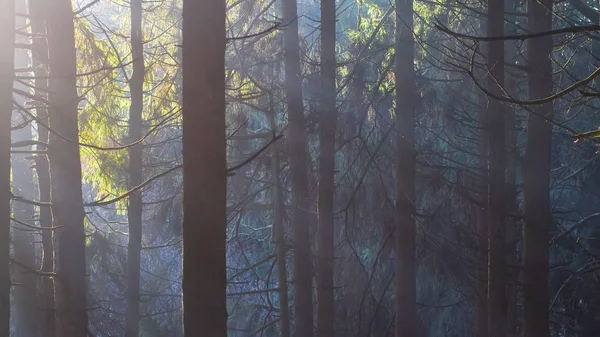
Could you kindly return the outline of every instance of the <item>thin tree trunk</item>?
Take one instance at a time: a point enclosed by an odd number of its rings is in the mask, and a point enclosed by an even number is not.
[[[35,337],[39,332],[39,312],[36,302],[37,289],[36,284],[36,275],[30,271],[35,269],[35,249],[33,244],[34,236],[30,230],[16,224],[13,228],[13,252],[15,260],[19,262],[19,265],[13,265],[13,279],[16,285],[13,289],[14,300],[13,323],[16,337]],[[12,171],[13,193],[26,198],[34,199],[36,192],[33,180],[33,174],[25,154],[12,154]],[[33,205],[15,201],[12,205],[13,216],[16,220],[34,225],[35,209]],[[12,132],[12,142],[27,141],[32,140],[31,124],[27,125]],[[15,53],[14,68],[26,68],[30,66],[27,50],[17,49]],[[18,0],[15,4],[15,12],[26,13],[28,8],[25,0]],[[15,29],[21,29],[27,25],[25,17],[15,17]],[[13,111],[14,121],[19,124],[27,121],[17,112]],[[26,84],[14,83],[15,87],[27,92],[31,90]],[[28,43],[28,38],[18,37],[16,42],[23,43]],[[15,97],[21,106],[25,106],[25,98]],[[33,150],[31,146],[18,148],[20,150]]]
[[[290,337],[290,326],[289,303],[287,273],[287,269],[286,262],[287,252],[285,240],[284,215],[284,203],[281,194],[281,183],[279,178],[280,170],[280,165],[279,154],[276,143],[271,148],[272,164],[271,171],[273,187],[272,202],[274,209],[274,226],[276,246],[276,253],[278,273],[278,288],[280,316],[280,327],[281,337]],[[269,95],[270,113],[269,117],[271,130],[276,134],[275,113],[275,107],[273,94],[272,91]]]
[[[140,301],[140,269],[142,234],[142,194],[141,189],[130,196],[128,202],[128,221],[129,225],[128,248],[128,262],[127,277],[125,337],[139,337]],[[142,136],[143,88],[144,72],[145,72],[143,52],[142,19],[142,0],[131,0],[131,42],[133,65],[133,72],[130,82],[131,101],[129,119],[129,142],[137,142]],[[129,187],[132,188],[142,183],[142,144],[136,144],[129,148]]]
[[[42,100],[47,100],[48,77],[48,48],[46,40],[45,5],[44,0],[29,0],[29,8],[31,31],[33,35],[32,42],[32,58],[35,77],[34,81],[35,95]],[[41,284],[43,301],[42,309],[44,313],[43,327],[44,337],[54,337],[56,333],[54,279],[49,277],[43,277]],[[39,198],[40,202],[51,202],[50,175],[48,157],[44,154],[37,154],[34,158],[38,184]],[[42,261],[41,272],[50,273],[54,271],[54,244],[53,240],[54,232],[50,230],[42,230]],[[38,141],[43,144],[47,144],[49,139],[48,120],[48,110],[41,105],[36,110],[38,133]],[[50,207],[39,207],[39,214],[40,227],[48,229],[52,228],[52,216]],[[37,145],[37,150],[44,151],[48,147],[41,145]]]
[[[206,0],[202,1],[184,0],[183,5],[183,166],[184,181],[183,260],[183,319],[185,336],[227,337],[226,278],[226,231],[227,227],[226,206],[226,136],[225,113],[225,0]]]
[[[475,323],[475,337],[487,337],[489,333],[488,310],[488,255],[489,233],[489,220],[486,209],[478,209],[476,217],[477,221],[476,232],[477,230],[478,243],[476,279],[476,291],[477,297]],[[489,178],[488,171],[488,138],[486,132],[481,132],[478,146],[479,158],[479,165],[483,177],[478,182],[478,189],[481,193],[480,200],[482,204],[486,204],[488,196],[488,182]],[[481,93],[480,98],[479,124],[484,131],[487,124],[487,110],[488,98]]]
[[[477,298],[475,311],[475,337],[488,337],[489,333],[488,296],[488,279],[489,221],[488,212],[487,208],[477,210],[476,218],[477,224],[476,229],[478,241],[478,246],[476,278],[476,294]],[[488,169],[489,151],[487,131],[488,119],[488,109],[489,99],[484,93],[479,93],[478,97],[479,99],[478,127],[480,128],[478,147],[479,159],[479,167],[482,175],[481,179],[477,181],[477,189],[481,193],[479,200],[483,206],[487,204],[488,194],[489,174]],[[479,29],[482,36],[487,35],[487,16],[481,16]],[[480,49],[482,56],[482,64],[487,59],[488,51],[488,43],[482,43]],[[483,3],[481,8],[484,9]]]
[[[506,226],[506,238],[507,288],[507,337],[517,337],[518,315],[517,309],[518,291],[517,287],[519,275],[517,245],[517,220],[513,217],[507,217]],[[516,106],[512,106],[506,109],[506,177],[507,199],[507,215],[518,213],[516,181],[516,161],[518,154],[517,150],[516,127]],[[513,65],[518,54],[517,49],[517,42],[513,41],[507,41],[505,54],[508,59],[506,62]],[[516,16],[510,15],[505,23],[505,34],[510,35],[517,34],[516,23]],[[506,81],[506,89],[514,98],[517,93],[517,84],[514,78],[509,77]],[[505,11],[508,13],[517,13],[516,2],[513,0],[509,0],[505,2]]]
[[[30,271],[35,269],[35,250],[32,242],[34,238],[29,229],[16,225],[13,229],[13,250],[15,259],[20,264],[13,266],[13,278],[18,285],[13,288],[15,308],[14,313],[15,317],[14,321],[15,335],[19,337],[35,337],[39,332],[39,313],[36,296],[37,292],[36,281],[36,275]],[[36,192],[33,183],[33,173],[24,155],[14,154],[12,158],[12,173],[14,194],[32,199]],[[33,225],[34,221],[35,210],[32,205],[20,202],[13,202],[13,216],[16,220]],[[31,140],[32,134],[29,126],[22,129],[13,131],[13,142]],[[31,150],[31,147],[26,147],[19,150]],[[18,117],[14,120],[22,122]]]
[[[293,245],[294,302],[295,320],[294,337],[308,337],[313,335],[313,315],[311,261],[310,225],[307,170],[308,152],[304,113],[302,89],[298,29],[297,5],[296,0],[283,0],[283,22],[285,23],[284,38],[285,90],[289,121],[288,136],[290,159],[290,175],[292,195],[291,199],[292,213],[291,223],[293,235]]]
[[[57,335],[61,337],[73,337],[86,336],[87,332],[85,237],[84,222],[85,215],[82,201],[81,168],[78,139],[78,107],[79,99],[76,86],[76,57],[74,37],[73,11],[69,0],[48,0],[46,8],[47,39],[49,49],[49,123],[51,128],[48,149],[51,177],[52,211],[57,246],[56,265],[57,281],[55,285],[56,303]]]
[[[396,260],[395,282],[396,298],[395,337],[417,337],[416,290],[416,263],[415,252],[416,230],[415,218],[416,214],[416,171],[415,124],[416,90],[414,65],[413,0],[396,0],[396,31],[395,52],[396,104],[395,108],[396,118],[396,181],[395,238]]]
[[[524,173],[525,212],[524,219],[524,260],[523,281],[524,337],[546,337],[550,335],[549,324],[548,276],[549,270],[549,227],[552,220],[550,212],[550,179],[552,128],[542,117],[552,118],[553,112],[552,103],[547,103],[533,108],[536,114],[530,113],[527,127],[528,133]],[[546,97],[552,95],[552,65],[550,57],[552,50],[552,37],[544,37],[530,40],[528,46],[529,74],[529,95],[531,100]],[[552,30],[552,1],[548,0],[536,1],[528,1],[529,28],[530,32],[540,32]]]
[[[506,321],[507,309],[506,286],[506,260],[505,247],[506,213],[505,164],[506,159],[505,140],[505,124],[506,112],[502,103],[490,97],[488,108],[487,132],[489,151],[489,194],[488,201],[489,223],[489,256],[488,291],[489,337],[506,337]],[[504,82],[504,41],[495,41],[489,43],[487,66],[490,70],[491,75],[488,81],[488,87],[491,92],[501,96]],[[504,31],[504,0],[489,0],[488,5],[488,36],[501,36]]]
[[[319,228],[317,298],[317,328],[319,337],[333,337],[335,316],[334,295],[334,204],[335,178],[334,174],[335,164],[335,134],[337,113],[336,108],[336,58],[335,53],[336,35],[336,7],[335,0],[321,0],[321,87],[322,93],[320,111],[320,150],[319,167],[320,171],[318,211],[319,217]]]
[[[10,157],[12,102],[12,95],[14,60],[14,0],[2,0],[0,14],[0,337],[10,337],[10,289],[11,285],[10,274],[10,204],[11,198],[10,175]]]

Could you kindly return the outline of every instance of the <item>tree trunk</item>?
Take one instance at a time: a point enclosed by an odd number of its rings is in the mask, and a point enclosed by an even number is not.
[[[183,319],[185,336],[227,337],[226,278],[226,231],[227,227],[226,206],[226,135],[225,110],[225,0],[208,0],[202,1],[184,0],[183,5],[183,170],[184,177],[183,264]]]
[[[276,254],[278,273],[278,288],[280,316],[280,329],[281,337],[290,337],[290,326],[289,303],[287,273],[286,261],[287,253],[285,238],[284,217],[285,209],[281,194],[281,183],[279,178],[280,170],[280,165],[279,154],[277,144],[273,144],[271,147],[272,160],[271,171],[273,187],[272,202],[274,209],[274,226],[276,246]],[[276,113],[273,92],[269,94],[270,113],[270,126],[274,135],[276,134],[275,113]]]
[[[524,190],[525,204],[524,227],[524,259],[523,282],[524,337],[546,337],[550,335],[549,326],[548,274],[549,262],[549,227],[552,220],[550,212],[550,179],[552,128],[550,124],[545,121],[543,117],[552,118],[553,112],[552,103],[547,103],[533,108],[536,113],[530,113],[527,128],[527,135],[526,156],[524,166]],[[537,99],[552,95],[552,65],[550,57],[552,50],[552,37],[543,37],[534,39],[528,40],[529,92],[530,99]],[[552,27],[552,1],[548,0],[528,1],[528,13],[529,29],[532,33],[537,32],[549,31]]]
[[[11,286],[10,273],[10,204],[11,198],[10,175],[10,157],[12,102],[12,94],[14,63],[14,0],[2,0],[1,4],[0,17],[0,337],[10,337],[10,290]]]
[[[33,243],[34,237],[31,230],[17,224],[13,228],[13,249],[14,259],[20,263],[13,265],[13,279],[16,285],[13,289],[14,298],[13,325],[16,337],[36,337],[39,333],[39,312],[36,302],[37,289],[36,284],[36,275],[30,271],[35,269],[35,249]],[[33,180],[33,172],[29,166],[26,154],[12,154],[12,173],[13,193],[34,200],[36,192]],[[35,209],[32,205],[15,201],[12,205],[13,217],[19,221],[34,225]],[[32,140],[31,124],[27,125],[12,132],[12,142],[27,141]],[[26,50],[18,49],[15,52],[14,68],[29,68],[29,56]],[[15,13],[27,13],[26,1],[20,0],[15,3]],[[15,30],[27,25],[25,17],[15,17]],[[27,121],[21,117],[18,112],[13,111],[13,119],[18,125]],[[15,83],[15,87],[26,92],[32,91],[26,84]],[[17,96],[16,100],[21,106],[25,106],[25,98]],[[28,38],[17,37],[17,43],[28,43]],[[31,146],[17,148],[19,150],[33,150]]]
[[[489,257],[488,290],[489,337],[506,337],[506,314],[507,316],[505,235],[506,217],[505,162],[506,158],[505,141],[505,123],[506,113],[503,104],[497,100],[491,98],[488,107],[487,129],[489,161],[488,167],[489,179],[489,194],[488,201],[489,223]],[[504,83],[504,41],[489,42],[488,59],[487,66],[490,70],[491,75],[488,81],[488,90],[499,96],[503,95],[501,87]],[[490,0],[488,4],[488,36],[499,36],[504,34],[504,0]]]
[[[294,337],[308,337],[313,335],[313,315],[311,261],[310,228],[307,169],[308,153],[303,103],[298,28],[297,4],[295,0],[283,0],[283,21],[285,25],[284,36],[285,90],[289,121],[288,138],[290,157],[290,175],[292,195],[291,199],[292,213],[291,223],[293,235],[294,261],[293,265],[294,281],[294,304],[295,318]]]
[[[414,62],[413,11],[413,0],[396,0],[396,30],[395,53],[396,103],[395,109],[396,117],[395,125],[397,133],[396,138],[396,190],[395,231],[396,265],[395,276],[396,306],[395,337],[417,337],[416,297],[416,265],[415,252],[416,230],[415,220],[416,212],[416,199],[415,184],[416,175],[415,120],[416,94]]]
[[[336,35],[336,9],[335,0],[322,0],[321,5],[321,87],[322,93],[320,111],[320,152],[319,165],[320,173],[318,210],[319,218],[318,272],[317,297],[317,321],[318,337],[333,337],[335,316],[334,295],[334,202],[335,180],[334,172],[335,166],[335,134],[337,113],[336,108],[336,58],[335,53]]]
[[[505,129],[506,131],[506,169],[507,209],[506,234],[507,291],[507,337],[517,337],[518,315],[518,285],[520,270],[518,267],[517,236],[517,222],[515,218],[509,215],[518,213],[516,179],[517,159],[518,153],[517,146],[516,123],[516,116],[517,106],[511,106],[506,109]],[[505,54],[508,64],[514,64],[518,56],[517,45],[518,42],[507,40]],[[510,35],[517,34],[516,24],[517,20],[516,16],[510,15],[505,23],[505,34]],[[513,97],[518,94],[518,88],[515,78],[510,77],[506,79],[506,86],[505,90]],[[517,3],[513,0],[509,0],[505,2],[505,9],[506,13],[517,13]]]
[[[81,168],[78,139],[78,107],[79,99],[76,86],[76,57],[74,37],[73,13],[70,0],[47,0],[46,12],[47,36],[49,55],[49,122],[51,130],[49,139],[48,152],[51,176],[52,212],[57,246],[56,265],[57,281],[55,285],[56,303],[57,333],[59,337],[72,337],[87,336],[85,235],[84,224],[85,215],[82,201]]]
[[[34,36],[32,40],[32,58],[35,77],[34,81],[35,95],[42,100],[47,100],[48,77],[48,46],[46,41],[45,2],[41,0],[29,0],[29,8],[31,31]],[[50,207],[39,207],[39,226],[48,230],[42,230],[42,262],[41,271],[47,273],[54,272],[54,244],[53,240],[54,232],[49,230],[52,226],[52,216]],[[44,337],[54,337],[56,333],[54,279],[49,277],[43,277],[41,283],[43,302],[42,309],[44,314],[43,323]],[[34,158],[38,183],[39,201],[44,202],[51,202],[50,177],[48,158],[45,154],[37,154]],[[38,141],[43,144],[47,144],[49,139],[48,120],[48,110],[41,104],[36,110],[38,133]],[[37,145],[37,150],[44,151],[48,147],[41,145]]]
[[[30,271],[36,270],[35,261],[35,250],[32,242],[34,238],[31,234],[31,230],[17,224],[13,228],[13,250],[15,259],[20,265],[13,265],[13,278],[17,284],[14,289],[15,317],[14,321],[15,335],[19,337],[36,337],[39,333],[39,318],[41,318],[37,303],[36,275]],[[35,187],[33,183],[33,173],[23,154],[12,154],[12,165],[13,191],[16,195],[31,199],[35,194]],[[35,209],[32,205],[20,202],[13,202],[13,217],[17,220],[34,226]],[[32,136],[30,126],[13,131],[13,141],[29,141]],[[18,150],[31,150],[31,147],[25,147]],[[16,118],[14,119],[22,123],[22,119]]]
[[[476,228],[478,241],[476,280],[476,292],[477,300],[476,305],[475,328],[475,337],[487,337],[489,333],[488,310],[488,266],[489,220],[486,209],[478,209],[476,218],[478,223]],[[486,204],[488,196],[488,190],[487,188],[489,179],[488,172],[488,141],[486,133],[482,131],[478,145],[479,157],[479,166],[483,176],[478,182],[478,189],[481,193],[480,200],[482,204]],[[487,124],[487,108],[488,100],[486,96],[481,93],[480,98],[479,124],[484,131]]]
[[[128,222],[129,226],[128,247],[128,259],[127,280],[125,337],[139,337],[139,329],[140,307],[139,303],[140,291],[140,269],[142,234],[142,192],[140,190],[130,196],[128,202]],[[144,73],[145,72],[143,52],[142,21],[142,0],[131,0],[131,42],[133,65],[133,72],[130,82],[131,101],[129,119],[129,140],[132,144],[142,138],[143,89]],[[129,189],[142,184],[142,144],[136,144],[129,148]]]

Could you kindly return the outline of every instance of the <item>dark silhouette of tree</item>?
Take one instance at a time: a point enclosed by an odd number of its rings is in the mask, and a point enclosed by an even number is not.
[[[129,148],[129,189],[142,184],[142,144],[138,142],[142,137],[143,89],[145,68],[144,63],[142,25],[142,0],[134,0],[130,2],[131,20],[131,41],[133,73],[129,81],[130,86],[131,102],[129,114],[129,143],[135,144]],[[127,304],[125,337],[139,337],[140,301],[140,260],[142,244],[142,218],[143,214],[142,199],[142,191],[138,191],[129,196],[127,212],[129,225],[127,269]]]
[[[524,164],[524,230],[523,257],[524,261],[523,278],[523,329],[524,337],[545,337],[550,335],[548,280],[549,268],[549,228],[552,221],[550,201],[550,178],[552,135],[552,125],[544,119],[553,119],[553,111],[552,102],[532,107],[527,124],[527,143]],[[529,97],[530,100],[551,96],[553,88],[552,75],[552,62],[551,58],[553,43],[551,35],[530,40],[527,52]],[[552,30],[552,1],[528,1],[528,14],[529,30],[533,33]]]
[[[488,104],[486,131],[488,151],[489,190],[488,188],[489,245],[488,298],[489,337],[505,337],[507,329],[506,325],[507,313],[506,282],[506,251],[505,246],[507,211],[506,182],[506,133],[505,129],[506,109],[502,102],[491,97]],[[505,75],[504,40],[489,42],[486,67],[489,71],[488,84],[489,91],[502,97]],[[492,0],[488,4],[487,36],[502,36],[504,32],[504,0]]]
[[[78,107],[80,99],[77,92],[76,73],[77,63],[74,36],[73,13],[70,0],[53,0],[46,3],[45,9],[49,58],[49,84],[48,88],[49,114],[49,125],[51,129],[48,146],[48,155],[50,167],[53,225],[57,247],[55,264],[57,277],[55,286],[57,334],[60,337],[75,336],[85,336],[87,332],[87,315],[86,262],[84,221],[85,217],[82,193],[82,175],[79,148]]]
[[[418,332],[417,327],[416,304],[416,206],[416,151],[415,124],[416,92],[414,62],[413,9],[413,0],[396,0],[395,72],[396,96],[395,114],[396,148],[396,194],[395,227],[396,270],[395,275],[396,305],[395,336],[416,337]]]
[[[313,335],[313,315],[310,230],[312,224],[311,222],[307,172],[308,152],[305,123],[302,87],[302,76],[298,32],[298,13],[296,0],[283,0],[282,5],[284,27],[284,56],[285,76],[284,85],[288,116],[288,135],[290,171],[291,201],[291,222],[293,242],[294,308],[295,323],[294,328],[294,337],[308,337]]]
[[[183,81],[183,175],[184,179],[183,212],[183,327],[185,336],[227,336],[226,279],[226,231],[227,227],[226,202],[227,169],[226,164],[225,84],[225,1],[219,0],[198,1],[184,0],[183,5],[183,63],[182,67]]]

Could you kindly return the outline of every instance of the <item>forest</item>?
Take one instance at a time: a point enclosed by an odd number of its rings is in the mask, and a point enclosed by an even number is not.
[[[0,337],[598,337],[600,333],[600,3],[587,0],[0,0]]]

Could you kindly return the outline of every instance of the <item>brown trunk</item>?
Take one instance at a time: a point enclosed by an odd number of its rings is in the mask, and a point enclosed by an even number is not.
[[[396,0],[396,33],[395,52],[396,104],[395,108],[396,118],[396,186],[395,235],[396,263],[395,280],[396,300],[395,337],[417,337],[416,299],[416,270],[415,247],[416,226],[415,222],[416,206],[415,180],[416,176],[415,120],[416,91],[414,65],[413,0]]]
[[[279,177],[280,171],[280,164],[278,148],[276,144],[271,146],[272,164],[271,171],[273,187],[272,202],[274,209],[274,226],[276,246],[276,253],[278,273],[278,286],[280,317],[280,327],[281,337],[290,337],[290,326],[289,303],[287,273],[287,269],[286,262],[287,252],[285,240],[284,215],[285,210],[283,201],[281,195],[281,185]],[[276,134],[275,114],[275,107],[273,93],[269,93],[270,115],[270,127],[274,134]]]
[[[308,337],[313,335],[313,315],[311,261],[310,224],[307,171],[308,154],[303,103],[299,46],[297,6],[296,0],[283,0],[283,21],[285,25],[284,36],[285,90],[289,121],[288,138],[290,157],[290,175],[292,195],[291,199],[292,213],[291,227],[292,225],[294,260],[293,266],[294,280],[294,302],[295,318],[294,337]]]
[[[505,142],[505,124],[506,112],[502,103],[490,97],[488,108],[487,132],[489,151],[489,192],[488,201],[489,223],[489,256],[488,291],[489,337],[506,337],[506,319],[507,309],[506,286],[506,270],[505,237],[506,215],[505,162],[506,157]],[[491,75],[488,81],[488,91],[502,97],[502,88],[504,81],[504,41],[499,41],[489,42],[488,59],[487,65]],[[488,5],[488,36],[502,36],[504,31],[504,0],[489,0]]]
[[[31,30],[34,35],[32,42],[32,57],[35,79],[34,78],[35,95],[42,100],[47,100],[48,77],[48,48],[45,36],[46,30],[44,0],[29,0],[29,9]],[[41,306],[44,314],[43,323],[44,337],[54,337],[56,333],[56,327],[54,305],[54,279],[49,277],[43,277],[41,283],[43,302]],[[39,201],[46,202],[51,202],[49,165],[47,156],[39,153],[35,157],[35,169],[38,180]],[[42,230],[42,261],[41,272],[50,273],[54,271],[54,255],[53,230]],[[48,111],[39,102],[40,107],[36,109],[38,132],[38,142],[45,144],[49,141],[48,120]],[[48,229],[52,228],[52,215],[49,207],[40,207],[39,212],[40,227]],[[37,150],[46,151],[46,146],[37,145]]]
[[[335,164],[335,133],[337,113],[336,108],[336,58],[335,54],[336,32],[336,9],[335,0],[322,0],[321,5],[321,74],[320,137],[320,154],[319,163],[320,175],[318,213],[319,217],[318,248],[317,311],[317,323],[318,337],[333,337],[335,316],[334,295],[334,204],[335,178],[334,174]]]
[[[140,267],[142,235],[142,193],[140,189],[129,197],[127,210],[129,229],[128,244],[126,308],[125,337],[139,337],[139,327],[140,307],[139,303],[140,285]],[[133,143],[141,139],[142,135],[143,89],[144,71],[142,24],[142,0],[131,0],[131,42],[133,65],[133,71],[130,84],[131,101],[129,119],[129,141]],[[142,184],[142,144],[136,144],[129,148],[129,189]]]
[[[524,233],[523,307],[524,311],[523,325],[524,337],[548,337],[550,333],[549,328],[548,271],[549,265],[548,257],[549,228],[552,218],[550,212],[550,178],[552,127],[542,117],[552,118],[553,112],[551,103],[533,107],[535,113],[530,113],[527,127],[528,135],[524,172],[524,192],[525,200]],[[550,57],[552,50],[552,37],[547,37],[528,40],[528,48],[529,72],[529,93],[530,99],[538,99],[552,95],[552,65]],[[552,1],[548,0],[528,2],[529,28],[531,32],[542,32],[552,30]]]
[[[49,0],[46,9],[47,38],[49,50],[49,103],[49,123],[52,130],[49,137],[48,154],[50,164],[53,223],[57,246],[56,265],[57,281],[55,285],[56,301],[57,335],[61,337],[70,337],[87,336],[85,235],[84,224],[84,213],[81,184],[82,179],[78,139],[78,97],[76,83],[76,58],[74,36],[73,14],[70,0]]]
[[[226,278],[226,231],[227,227],[226,206],[226,136],[225,113],[225,0],[206,0],[202,1],[184,0],[183,5],[183,161],[184,186],[183,255],[183,320],[185,336],[227,337]]]
[[[12,102],[12,93],[14,62],[14,0],[4,0],[0,2],[2,10],[0,10],[0,337],[10,337],[10,290],[11,286],[10,273],[10,202],[11,198],[10,175],[10,157]]]

